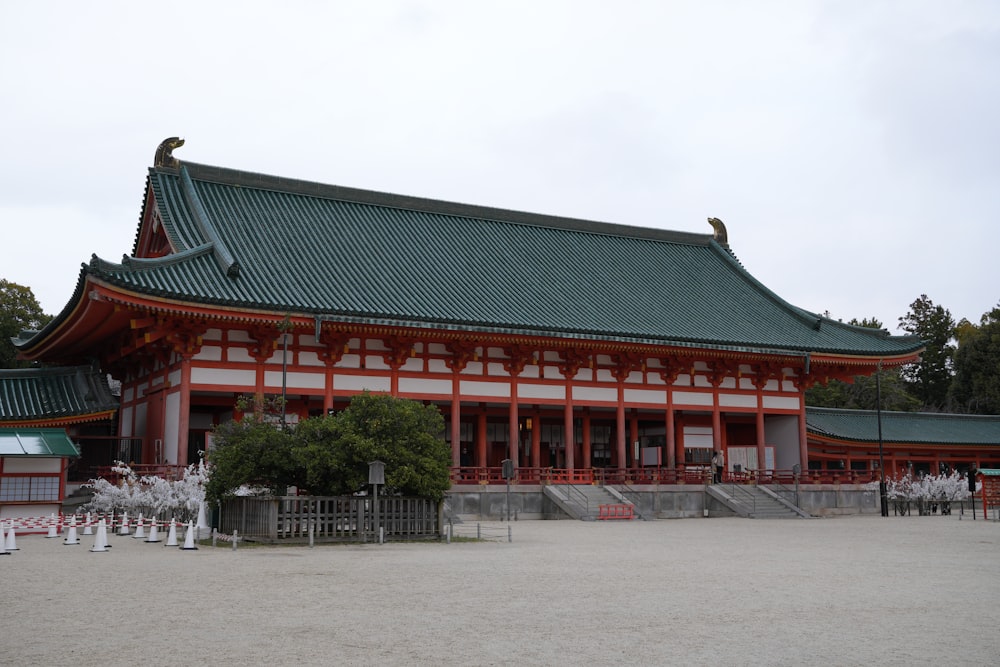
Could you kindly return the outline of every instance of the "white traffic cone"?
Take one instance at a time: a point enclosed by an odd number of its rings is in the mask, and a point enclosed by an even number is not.
[[[85,535],[93,535],[92,522],[92,517],[90,512],[88,512],[85,519],[84,528],[82,534]]]
[[[14,524],[15,523],[11,522],[10,527],[4,542],[6,551],[14,551],[19,550],[16,544],[16,540]]]
[[[107,540],[107,527],[104,519],[103,518],[99,521],[96,533],[94,546],[89,550],[92,552],[104,552],[108,550],[109,546]]]
[[[189,520],[185,536],[185,540],[184,544],[180,549],[187,550],[197,550],[198,548],[194,543],[194,528],[192,523]]]
[[[170,546],[174,547],[179,546],[177,539],[176,522],[172,517],[170,524],[167,538],[166,542],[164,546]]]
[[[145,541],[148,543],[156,543],[162,541],[158,536],[158,528],[156,519],[155,518],[150,521],[150,527],[149,534]]]
[[[75,515],[70,520],[67,537],[64,541],[64,545],[80,545],[80,540],[78,539]]]
[[[61,530],[60,532],[59,520],[57,519],[55,514],[51,514],[49,524],[48,530],[46,538],[55,538],[59,537]]]
[[[2,522],[0,522],[0,555],[10,555],[10,552],[6,548],[5,538],[4,533],[4,526]]]
[[[117,534],[121,536],[127,536],[129,533],[129,525],[127,512],[123,512],[120,523],[119,529]]]
[[[136,526],[135,532],[132,538],[139,539],[145,539],[146,537],[142,514],[140,514],[137,521]]]

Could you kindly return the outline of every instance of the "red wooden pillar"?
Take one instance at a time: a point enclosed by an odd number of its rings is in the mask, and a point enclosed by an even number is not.
[[[476,441],[476,466],[485,468],[488,464],[487,457],[487,416],[485,406],[480,405],[480,410],[478,415],[478,419]]]
[[[676,463],[678,467],[683,466],[686,462],[684,450],[684,446],[683,437],[679,438],[676,437],[676,423],[675,419],[670,419],[675,425],[674,430]],[[673,413],[671,417],[674,417]],[[682,422],[683,424],[683,417]]]
[[[178,427],[176,460],[168,463],[181,464],[182,456],[186,462],[190,422],[191,365],[191,354],[180,354],[180,379]]]
[[[324,415],[329,414],[333,408],[333,394],[334,372],[334,364],[327,364],[325,375],[323,407],[323,411]]]
[[[569,472],[575,468],[575,441],[573,419],[572,391],[571,380],[567,379],[565,408],[564,409],[565,467]]]
[[[461,465],[461,410],[459,396],[457,389],[458,381],[457,374],[453,379],[453,388],[450,414],[451,424],[452,466],[457,467]]]
[[[536,408],[533,413],[532,419],[531,440],[531,457],[529,465],[533,467],[540,467],[541,424],[541,416],[540,411]]]
[[[760,390],[758,390],[758,404],[756,414],[756,430],[758,469],[762,470],[766,469],[765,430],[765,425],[763,409]]]
[[[638,418],[636,411],[632,409],[629,422],[629,431],[630,435],[629,442],[629,446],[633,448],[633,453],[634,457],[633,464],[633,468],[641,468],[641,447],[639,452],[635,452],[635,443],[639,441]]]
[[[677,464],[676,451],[676,440],[674,415],[672,405],[672,395],[669,389],[667,391],[667,408],[665,414],[665,434],[666,466],[671,469],[675,468]]]
[[[713,450],[717,451],[722,451],[722,435],[721,414],[718,397],[718,391],[713,392],[712,423]]]
[[[511,400],[509,406],[509,424],[508,449],[507,458],[509,458],[516,469],[519,465],[519,447],[520,435],[518,410],[517,387],[516,377],[512,377],[510,386]]]
[[[805,408],[805,399],[803,394],[800,398],[801,404],[800,413],[798,422],[799,430],[799,446],[800,464],[803,471],[808,470],[808,466],[809,460],[808,455],[807,430]]]
[[[589,410],[584,410],[582,417],[582,455],[581,468],[586,469],[592,468],[592,447],[591,422]]]
[[[616,413],[616,454],[617,458],[616,465],[619,468],[628,468],[626,448],[626,430],[624,402],[624,389],[623,382],[619,379],[618,386],[618,403]]]

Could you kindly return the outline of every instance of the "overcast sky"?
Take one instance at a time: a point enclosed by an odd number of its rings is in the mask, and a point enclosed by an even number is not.
[[[707,216],[725,221],[733,251],[749,271],[787,302],[841,319],[876,317],[891,331],[920,294],[974,322],[1000,301],[1000,271],[995,260],[1000,244],[1000,1],[595,2],[525,2],[3,2],[0,6],[0,121],[4,130],[0,160],[0,277],[31,287],[46,313],[57,314],[66,304],[91,253],[115,261],[132,251],[147,171],[158,143],[170,135],[186,138],[174,155],[182,160],[353,187],[632,225],[710,234]]]

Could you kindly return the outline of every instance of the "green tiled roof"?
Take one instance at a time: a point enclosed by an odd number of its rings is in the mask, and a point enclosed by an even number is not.
[[[87,366],[0,370],[0,422],[51,419],[86,415],[118,409],[118,400],[110,391],[106,377]]]
[[[883,442],[911,444],[951,445],[989,445],[1000,446],[1000,416],[970,415],[881,411]],[[870,411],[806,407],[807,431],[816,435],[857,442],[878,442],[878,416],[876,411]]]
[[[47,457],[77,457],[81,454],[63,429],[26,429],[0,428],[0,456],[9,457],[34,456]]]
[[[672,345],[889,356],[911,353],[923,347],[919,339],[845,325],[791,306],[755,280],[714,236],[632,227],[443,202],[291,180],[182,162],[179,169],[151,168],[148,180],[166,233],[177,253],[158,259],[125,258],[120,265],[95,258],[83,273],[142,294],[189,302],[361,322],[446,329],[585,337]]]

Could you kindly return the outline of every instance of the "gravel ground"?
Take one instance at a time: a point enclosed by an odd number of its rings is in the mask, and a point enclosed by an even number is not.
[[[81,546],[35,535],[16,538],[19,551],[0,557],[0,665],[237,664],[458,665],[997,665],[1000,661],[1000,523],[959,517],[876,517],[762,521],[722,518],[642,522],[525,521],[488,526],[499,541],[298,547],[206,545],[192,552],[111,534],[109,552],[91,553],[95,537],[81,535]],[[514,541],[505,541],[509,524]]]

